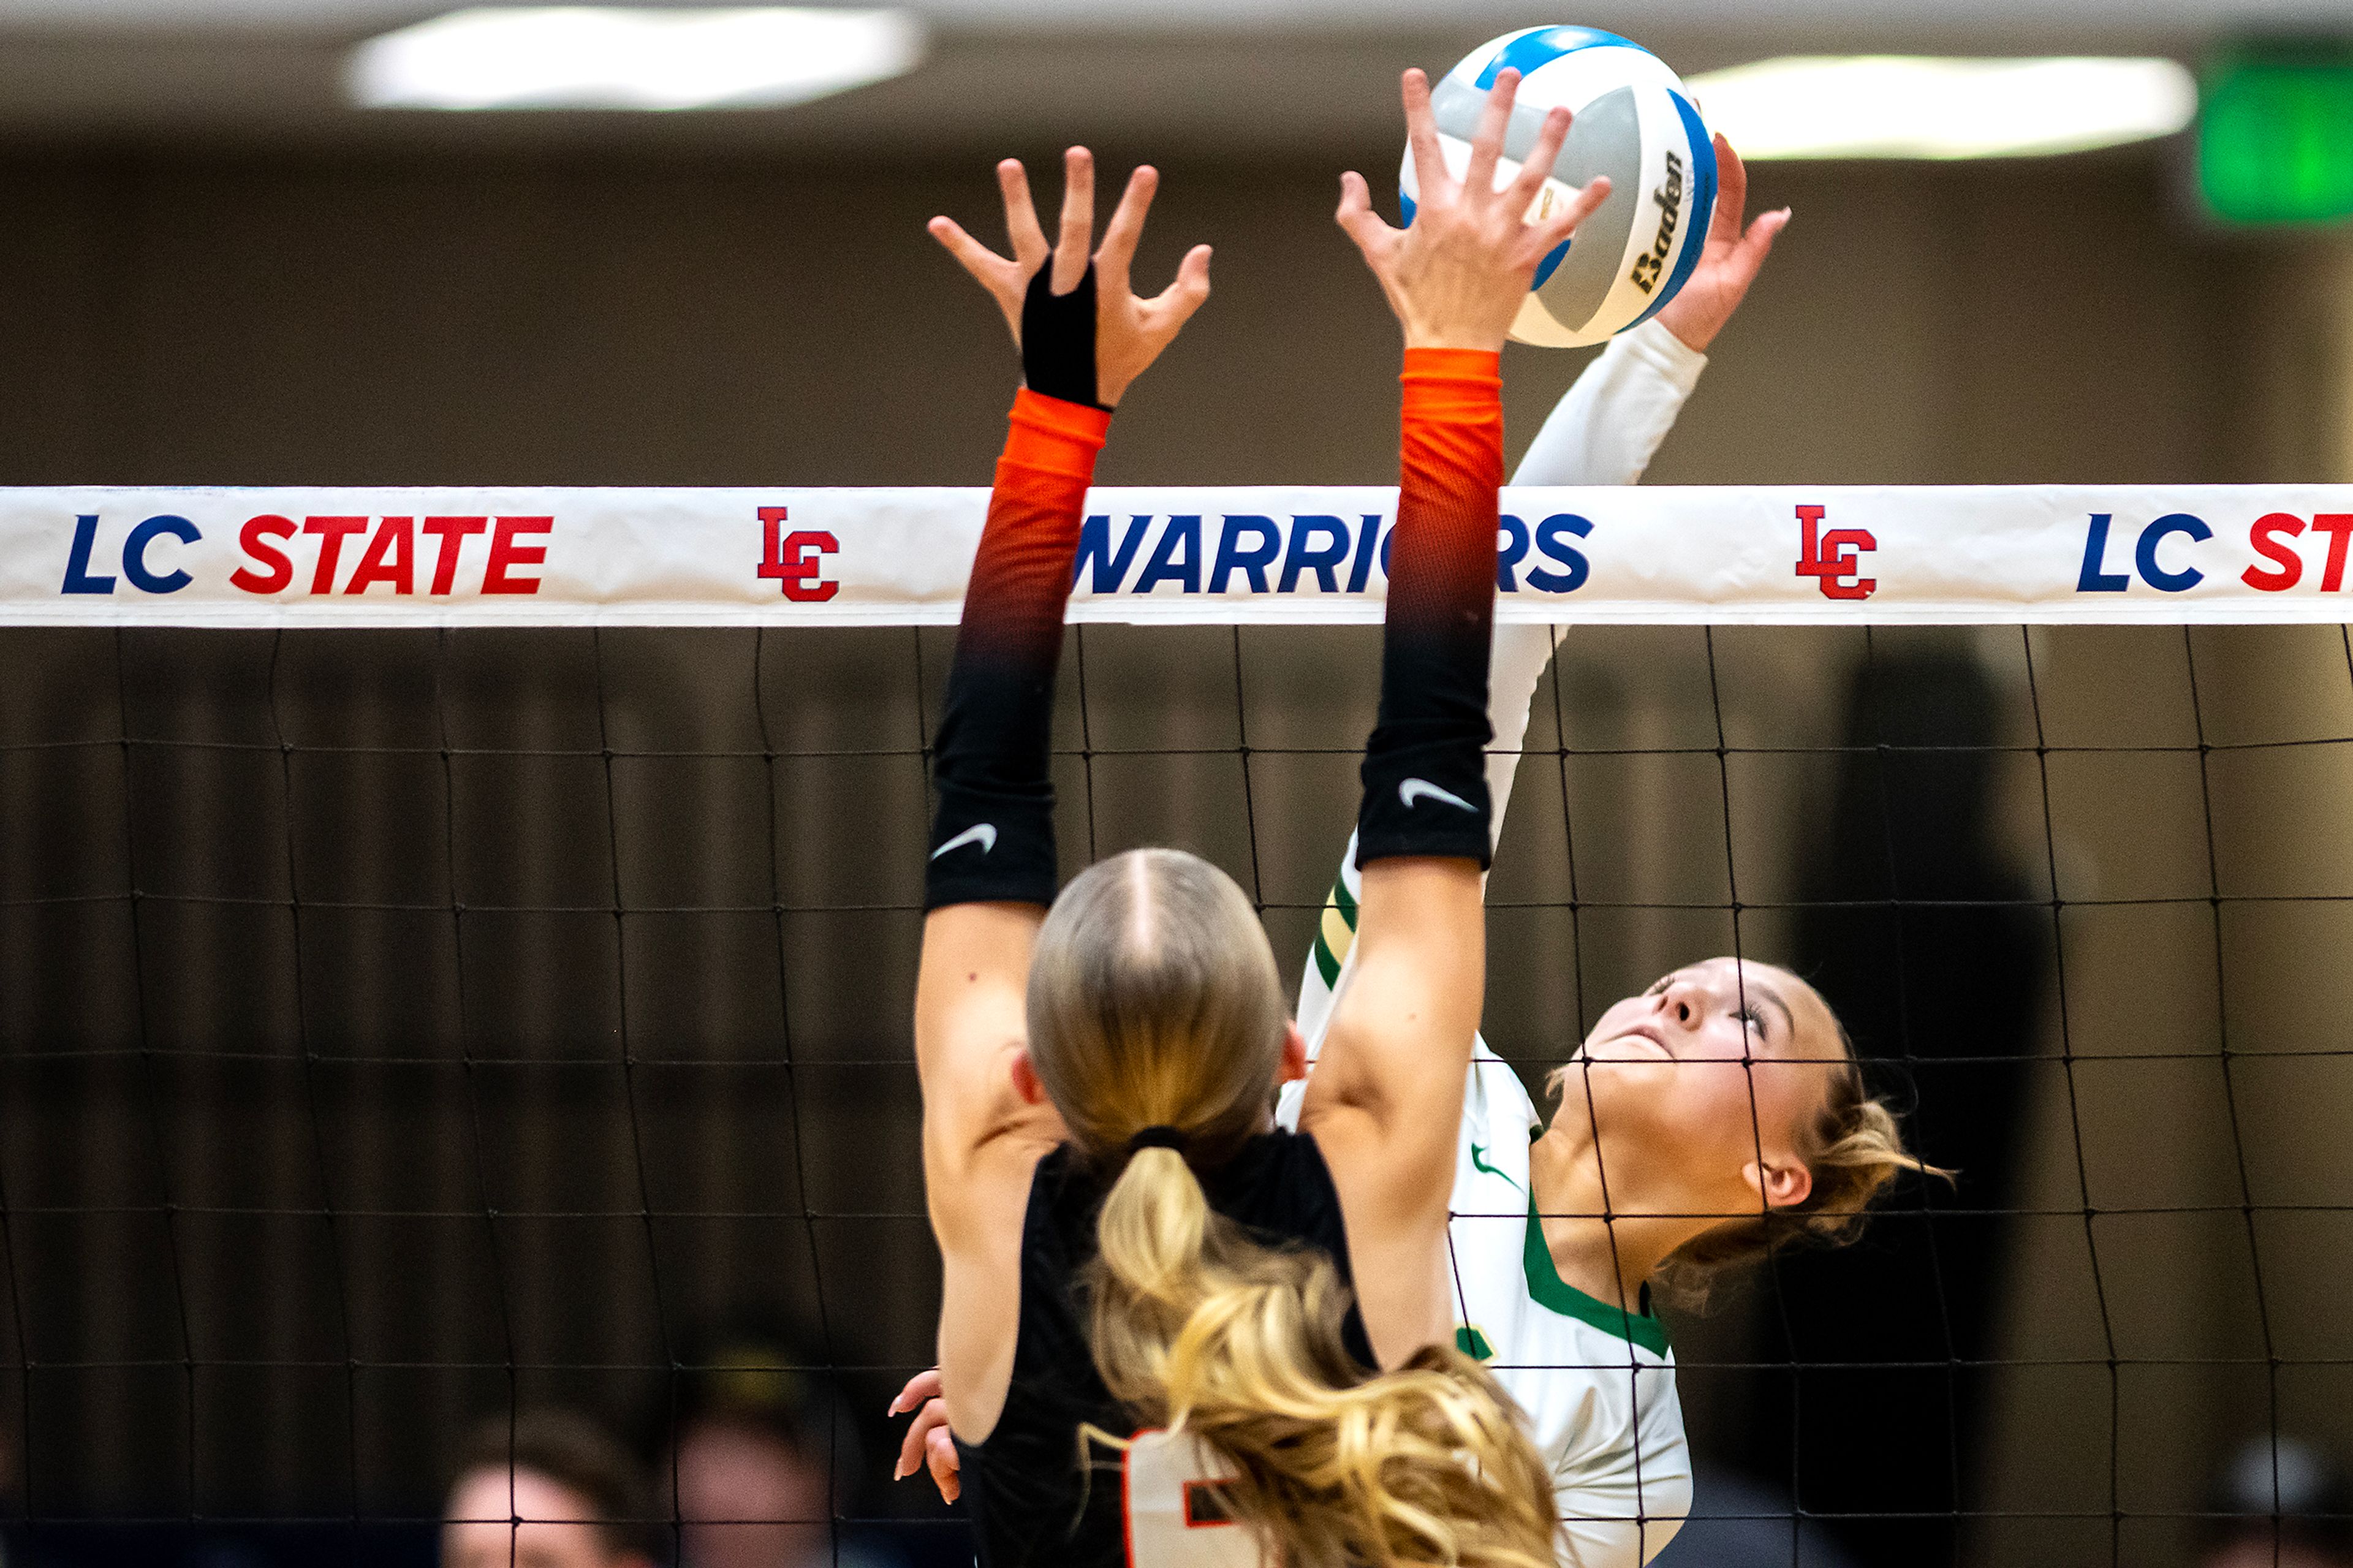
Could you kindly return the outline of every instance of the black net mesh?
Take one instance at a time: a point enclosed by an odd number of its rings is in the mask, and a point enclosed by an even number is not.
[[[945,631],[121,632],[0,632],[0,1535],[11,1563],[431,1562],[452,1475],[468,1453],[554,1408],[597,1425],[638,1469],[643,1547],[662,1561],[913,1568],[970,1560],[962,1523],[917,1480],[892,1485],[888,1398],[929,1359],[938,1292],[922,1194],[909,1026],[925,811],[923,746],[950,647]],[[2353,1331],[2342,1327],[2353,1175],[2340,1147],[2353,1101],[2353,653],[2339,628],[1803,629],[1572,629],[1541,690],[1493,884],[1488,1038],[1535,1084],[1606,1005],[1682,962],[1730,951],[1787,963],[1821,985],[1955,1186],[1905,1181],[1861,1247],[1777,1262],[1707,1317],[1674,1321],[1700,1485],[1697,1514],[1662,1563],[2187,1563],[2242,1527],[2276,1552],[2344,1533],[2341,1500],[2284,1460],[2218,1490],[2239,1444],[2353,1441]],[[1215,858],[1259,900],[1285,966],[1303,962],[1355,810],[1355,761],[1376,697],[1376,631],[1102,627],[1073,634],[1062,689],[1063,862],[1164,842]],[[767,1466],[731,1492],[694,1442],[732,1436]]]

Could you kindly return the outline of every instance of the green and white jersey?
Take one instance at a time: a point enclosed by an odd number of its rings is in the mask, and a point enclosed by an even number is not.
[[[1674,1535],[1690,1508],[1693,1477],[1666,1331],[1653,1315],[1624,1312],[1564,1283],[1556,1272],[1530,1195],[1529,1149],[1542,1124],[1516,1072],[1476,1039],[1461,1119],[1449,1231],[1461,1349],[1484,1362],[1525,1411],[1552,1472],[1566,1539],[1564,1568],[1642,1568]],[[1707,362],[1653,321],[1620,336],[1589,365],[1546,423],[1513,479],[1519,485],[1626,485],[1638,479]],[[1489,679],[1493,737],[1487,766],[1494,828],[1499,837],[1535,691],[1554,650],[1553,627],[1498,623]],[[1312,1058],[1319,1051],[1350,964],[1361,882],[1353,834],[1305,967],[1296,1015]],[[1295,1129],[1304,1085],[1286,1084],[1277,1105],[1280,1123]]]
[[[1530,1194],[1530,1147],[1543,1125],[1518,1074],[1481,1040],[1470,1067],[1450,1209],[1450,1258],[1457,1304],[1457,1347],[1484,1363],[1527,1414],[1533,1436],[1552,1473],[1569,1568],[1641,1568],[1671,1540],[1691,1507],[1692,1472],[1667,1332],[1655,1315],[1624,1312],[1559,1279]],[[1357,880],[1352,842],[1349,861],[1335,886],[1303,986],[1299,1017],[1312,1053],[1319,1049],[1336,998],[1350,974]],[[1295,1129],[1304,1085],[1285,1085],[1278,1107],[1278,1121]]]
[[[1448,1227],[1459,1319],[1458,1347],[1484,1363],[1527,1413],[1538,1447],[1551,1469],[1571,1562],[1578,1568],[1640,1568],[1666,1545],[1691,1510],[1692,1470],[1666,1328],[1655,1316],[1623,1311],[1567,1284],[1558,1277],[1530,1194],[1529,1152],[1542,1124],[1516,1071],[1480,1043],[1471,1068]]]

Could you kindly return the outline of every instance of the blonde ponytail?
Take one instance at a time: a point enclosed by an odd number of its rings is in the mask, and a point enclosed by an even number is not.
[[[1345,1350],[1341,1327],[1350,1298],[1329,1260],[1317,1254],[1260,1247],[1208,1208],[1194,1173],[1172,1150],[1141,1150],[1114,1184],[1101,1215],[1092,1325],[1094,1360],[1112,1393],[1151,1425],[1188,1432],[1234,1469],[1226,1492],[1236,1515],[1278,1544],[1287,1568],[1401,1568],[1401,1564],[1448,1563],[1471,1568],[1554,1568],[1556,1529],[1549,1475],[1502,1390],[1479,1365],[1451,1348],[1426,1347],[1398,1371],[1367,1377]]]
[[[1507,1396],[1482,1368],[1451,1348],[1427,1347],[1398,1370],[1373,1376],[1355,1363],[1341,1335],[1350,1297],[1330,1259],[1308,1249],[1264,1247],[1212,1210],[1186,1155],[1167,1147],[1127,1148],[1145,1128],[1176,1129],[1193,1158],[1214,1163],[1263,1125],[1288,1020],[1271,953],[1253,910],[1229,878],[1189,854],[1156,849],[1130,852],[1090,868],[1059,897],[1037,941],[1029,998],[1030,1058],[1076,1142],[1098,1166],[1117,1170],[1098,1219],[1099,1255],[1091,1272],[1092,1358],[1112,1394],[1148,1425],[1188,1433],[1231,1468],[1226,1496],[1238,1517],[1276,1548],[1287,1568],[1394,1568],[1440,1563],[1472,1568],[1553,1568],[1557,1531],[1549,1475]]]

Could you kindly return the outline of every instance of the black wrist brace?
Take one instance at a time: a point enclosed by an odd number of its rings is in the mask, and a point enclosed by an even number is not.
[[[1021,320],[1021,346],[1025,383],[1031,392],[1101,409],[1107,407],[1098,400],[1096,368],[1097,293],[1095,271],[1092,260],[1072,291],[1059,296],[1050,289],[1051,258],[1031,279],[1024,299]]]

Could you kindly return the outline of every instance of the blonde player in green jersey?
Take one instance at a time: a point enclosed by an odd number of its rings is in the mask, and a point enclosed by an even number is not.
[[[1868,1197],[1910,1162],[1883,1108],[1864,1094],[1837,1021],[1810,988],[1787,972],[1719,958],[1679,971],[1609,1010],[1553,1084],[1562,1098],[1548,1129],[1513,1068],[1478,1041],[1461,1119],[1450,1235],[1461,1348],[1484,1361],[1524,1407],[1554,1477],[1567,1562],[1579,1568],[1641,1568],[1671,1539],[1691,1504],[1691,1468],[1665,1328],[1650,1309],[1650,1282],[1736,1267],[1799,1235],[1837,1239],[1852,1233]],[[1723,184],[1705,252],[1689,285],[1659,317],[1616,338],[1558,404],[1512,479],[1517,485],[1613,485],[1637,482],[1698,380],[1709,345],[1740,302],[1788,213],[1767,213],[1743,229],[1745,171],[1719,137]],[[1554,648],[1549,626],[1499,625],[1491,671],[1489,787],[1500,829],[1536,687]],[[1312,1055],[1350,973],[1357,877],[1352,839],[1308,961],[1296,1015]],[[895,1473],[927,1468],[951,1500],[959,1483],[938,1404],[935,1371],[909,1383],[891,1409],[917,1411]],[[1285,1087],[1278,1114],[1289,1125],[1300,1100],[1298,1084]]]
[[[1478,1040],[1463,1104],[1449,1234],[1462,1350],[1484,1362],[1522,1405],[1554,1478],[1567,1560],[1581,1568],[1641,1568],[1671,1540],[1691,1507],[1692,1470],[1666,1328],[1651,1310],[1651,1284],[1692,1280],[1759,1258],[1787,1240],[1850,1238],[1869,1199],[1900,1169],[1912,1166],[1887,1110],[1865,1093],[1840,1025],[1813,989],[1787,971],[1721,957],[1680,969],[1609,1010],[1549,1086],[1560,1098],[1548,1127],[1515,1071]],[[1654,321],[1616,340],[1555,412],[1513,479],[1521,485],[1634,483],[1695,382],[1705,348],[1742,297],[1787,213],[1739,228],[1745,172],[1719,137],[1725,189],[1692,289]],[[1536,687],[1554,648],[1551,627],[1499,625],[1492,668],[1489,785],[1499,835]],[[1312,1054],[1350,973],[1358,876],[1352,843],[1324,912],[1296,1013]],[[1297,1085],[1284,1089],[1277,1120],[1296,1114]]]

